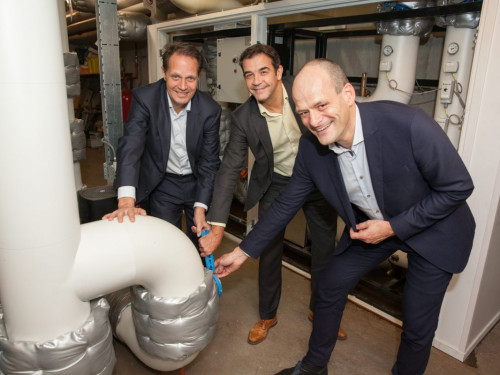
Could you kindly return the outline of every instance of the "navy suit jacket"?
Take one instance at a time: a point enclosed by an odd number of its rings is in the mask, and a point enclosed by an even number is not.
[[[357,104],[360,112],[367,158],[376,199],[385,220],[389,220],[397,237],[437,267],[452,273],[461,272],[466,264],[471,250],[475,227],[475,222],[466,201],[473,189],[473,182],[460,157],[439,125],[420,109],[395,102],[382,101]],[[347,225],[334,254],[339,254],[347,250],[350,244],[349,229],[368,218],[350,203],[342,177],[336,154],[327,147],[320,144],[315,136],[309,133],[302,137],[291,181],[266,214],[239,246],[252,257],[258,257],[272,237],[291,220],[310,191],[316,186],[327,200],[337,211]]]
[[[171,134],[171,122],[165,80],[161,79],[156,82],[134,90],[130,112],[124,127],[124,135],[119,140],[117,156],[117,172],[114,184],[115,188],[122,186],[134,186],[136,190],[136,203],[142,202],[155,189],[162,180],[166,171],[170,148]],[[220,164],[219,153],[220,149],[219,134],[221,107],[208,95],[197,90],[191,101],[191,110],[187,115],[186,139],[188,156],[193,173],[197,180],[197,189],[194,201],[203,203],[209,206],[213,191],[215,176]]]

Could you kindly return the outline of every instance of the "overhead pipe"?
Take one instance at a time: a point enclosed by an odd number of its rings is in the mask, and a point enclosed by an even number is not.
[[[147,39],[147,26],[153,23],[164,21],[171,11],[180,11],[167,0],[158,2],[155,9],[151,10],[145,7],[143,3],[135,1],[119,2],[121,6],[118,11],[118,28],[120,40],[131,41],[143,41]],[[86,17],[78,22],[73,22],[68,24],[67,29],[70,41],[75,43],[95,40],[97,37],[96,26],[95,7],[91,13],[85,13],[85,15],[91,15],[91,17]],[[76,6],[80,9],[89,10],[87,2],[83,1]],[[68,18],[72,12],[68,12],[66,16]]]
[[[86,20],[90,18],[95,18],[95,13],[75,11],[70,11],[66,12],[66,24],[68,25],[82,21]]]
[[[479,12],[461,14],[436,17],[436,23],[442,27],[446,27],[446,34],[443,48],[439,82],[439,88],[434,111],[434,118],[447,134],[455,148],[458,148],[465,111],[465,104],[467,95],[477,30],[479,23],[480,16]],[[446,5],[447,1],[439,1],[438,5]]]
[[[170,0],[172,4],[176,6],[180,9],[190,14],[195,14],[218,11],[228,10],[242,7],[242,6],[251,4],[256,2],[254,0]]]
[[[379,66],[378,83],[374,92],[368,97],[357,97],[358,102],[381,100],[390,100],[408,104],[414,91],[417,59],[420,40],[421,36],[426,36],[431,32],[433,24],[433,19],[429,18],[416,18],[414,19],[402,19],[390,21],[377,22],[377,32],[383,35],[382,40]],[[395,12],[409,8],[413,9],[435,5],[433,1],[415,1],[402,4],[386,3],[379,5],[379,12]]]
[[[60,364],[73,350],[66,350],[72,336],[80,338],[73,344],[81,346],[89,324],[95,329],[109,325],[105,322],[94,324],[96,318],[106,318],[104,302],[92,307],[89,301],[117,289],[140,284],[160,299],[187,299],[206,282],[206,275],[195,248],[180,230],[159,219],[139,216],[134,224],[102,221],[80,225],[73,175],[72,154],[68,128],[69,124],[59,15],[56,2],[31,0],[22,2],[7,1],[0,16],[0,42],[9,52],[8,57],[0,60],[0,99],[3,105],[0,120],[3,135],[0,140],[0,167],[4,181],[0,185],[0,294],[3,312],[0,321],[6,325],[0,340],[0,361],[3,367],[7,363],[19,363],[18,373],[35,374],[39,369],[25,370],[25,365],[42,353],[46,365],[53,358],[55,364]],[[20,13],[27,15],[26,21],[37,30],[38,42],[33,45],[31,28],[18,29],[14,15]],[[92,374],[90,370],[70,369],[66,366],[53,368],[63,374]],[[5,359],[14,352],[13,348],[31,348],[24,358]],[[171,369],[181,363],[178,359],[159,359],[161,366]],[[107,345],[106,354],[113,355],[111,337],[103,332]],[[45,57],[38,61],[36,72],[30,66],[33,55]],[[109,361],[96,373],[111,374]],[[25,113],[27,105],[37,116],[36,121]],[[47,357],[47,350],[60,350],[61,359],[57,358],[56,352]],[[216,303],[212,303],[211,310],[216,312]],[[74,366],[83,366],[75,359]]]
[[[77,11],[95,13],[95,0],[71,0],[71,8]],[[129,8],[133,6],[140,5],[144,8],[143,4],[143,0],[116,0],[117,8],[119,11],[125,8]]]

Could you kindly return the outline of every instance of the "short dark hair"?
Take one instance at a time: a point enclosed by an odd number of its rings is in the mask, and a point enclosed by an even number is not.
[[[180,55],[191,57],[197,60],[198,66],[198,76],[199,76],[203,67],[203,56],[199,50],[194,46],[188,43],[184,42],[176,42],[169,44],[167,44],[163,47],[161,55],[162,59],[162,65],[165,71],[167,71],[170,57],[176,53]]]
[[[264,54],[268,56],[271,60],[272,64],[276,72],[281,64],[280,57],[278,53],[272,46],[259,43],[259,42],[247,48],[240,54],[239,61],[240,66],[243,71],[243,62],[245,59],[249,59],[259,54]]]

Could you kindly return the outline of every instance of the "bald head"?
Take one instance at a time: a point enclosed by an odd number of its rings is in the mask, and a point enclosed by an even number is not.
[[[355,91],[340,67],[332,61],[324,59],[315,59],[304,65],[295,78],[293,86],[293,96],[296,107],[296,111],[300,116],[304,125],[316,136],[321,144],[326,145],[337,143],[346,148],[351,148],[354,131],[356,114],[355,97]]]
[[[340,93],[344,87],[349,82],[342,68],[337,64],[331,60],[325,59],[315,59],[308,62],[301,68],[296,76],[296,79],[303,79],[307,80],[311,78],[311,76],[317,75],[319,69],[330,78],[331,83],[335,89],[337,93]]]

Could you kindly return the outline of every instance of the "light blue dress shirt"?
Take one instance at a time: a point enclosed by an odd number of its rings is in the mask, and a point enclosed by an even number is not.
[[[171,136],[170,149],[167,166],[167,172],[179,175],[187,175],[192,173],[187,151],[186,137],[187,115],[191,108],[191,101],[189,101],[185,108],[181,112],[176,113],[173,107],[170,97],[167,95],[168,99],[171,123]]]
[[[350,150],[343,147],[335,143],[329,146],[331,150],[337,154],[340,167],[346,189],[351,203],[355,205],[371,219],[375,219],[384,220],[382,213],[380,211],[373,189],[366,153],[361,119],[357,105],[356,107],[356,122],[353,143]]]

